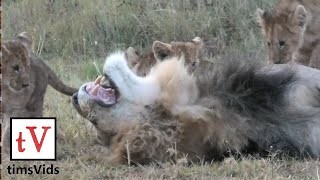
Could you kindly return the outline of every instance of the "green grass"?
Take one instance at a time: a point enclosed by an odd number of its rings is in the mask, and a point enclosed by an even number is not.
[[[122,1],[110,0],[16,0],[2,2],[2,24],[4,40],[12,38],[21,32],[26,31],[33,35],[35,42],[35,52],[43,58],[66,83],[75,87],[79,87],[84,83],[92,80],[102,71],[102,65],[107,54],[114,49],[124,49],[130,46],[144,48],[149,48],[155,40],[169,42],[173,40],[190,40],[198,35],[205,40],[204,57],[210,59],[208,55],[215,55],[215,60],[232,50],[241,51],[247,54],[254,54],[257,58],[264,59],[264,41],[260,34],[260,30],[255,21],[255,11],[257,7],[269,8],[273,5],[275,0],[268,1],[258,0],[183,0],[160,1],[148,0]],[[3,179],[232,179],[319,179],[320,163],[315,160],[281,160],[272,158],[262,159],[248,158],[238,161],[231,157],[220,163],[206,164],[198,164],[186,167],[183,163],[174,164],[166,163],[161,166],[129,167],[125,166],[113,167],[104,160],[104,151],[108,150],[95,144],[95,131],[91,124],[77,113],[72,106],[70,98],[59,93],[49,87],[46,94],[44,108],[44,116],[56,116],[58,121],[58,148],[56,166],[60,167],[60,174],[56,176],[36,175],[38,176],[22,175],[11,176],[6,173],[6,167],[13,163],[5,159],[3,166]],[[14,162],[15,166],[27,164],[23,162]],[[33,162],[37,164],[42,164],[45,162]]]
[[[261,40],[260,31],[256,22],[255,11],[257,7],[269,8],[275,0],[266,1],[258,0],[228,0],[224,1],[206,0],[167,0],[159,2],[152,0],[119,1],[115,0],[70,0],[66,1],[60,0],[18,0],[15,2],[7,1],[3,2],[3,28],[4,40],[15,36],[22,31],[27,31],[32,34],[35,40],[36,52],[41,53],[42,56],[50,58],[55,57],[61,57],[65,59],[77,58],[79,62],[84,59],[96,59],[105,57],[108,52],[118,48],[122,49],[131,46],[136,47],[149,48],[152,43],[156,40],[169,42],[173,40],[190,40],[197,36],[202,37],[209,47],[217,46],[214,53],[222,52],[226,47],[234,47],[238,49],[254,51],[260,48],[263,40]]]

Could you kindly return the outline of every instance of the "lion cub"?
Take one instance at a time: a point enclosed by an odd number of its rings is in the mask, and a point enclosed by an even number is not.
[[[320,61],[316,56],[319,56],[320,28],[320,19],[318,18],[320,15],[320,0],[280,0],[276,8],[271,12],[264,11],[259,8],[257,10],[257,16],[258,22],[262,28],[262,33],[266,36],[269,50],[269,59],[270,63],[286,63],[292,60],[293,61],[305,65],[319,68],[317,61]]]
[[[188,67],[190,72],[193,72],[199,65],[199,52],[203,45],[203,40],[199,37],[195,37],[192,41],[188,42],[174,42],[174,41],[169,44],[158,41],[155,41],[154,44],[153,49],[145,52],[141,53],[130,46],[126,51],[126,58],[128,62],[130,69],[135,73],[140,76],[146,76],[149,72],[152,67],[159,62],[169,59],[173,57],[180,57],[184,56],[185,62]]]
[[[43,114],[43,105],[46,89],[48,84],[58,91],[69,96],[73,95],[77,90],[66,85],[59,79],[49,66],[44,63],[39,57],[32,53],[33,41],[31,37],[27,33],[23,32],[16,38],[3,43],[1,47],[3,63],[2,70],[3,75],[2,82],[2,92],[3,102],[2,106],[4,130],[2,143],[4,148],[6,151],[10,144],[9,140],[10,130],[10,117],[41,117]]]

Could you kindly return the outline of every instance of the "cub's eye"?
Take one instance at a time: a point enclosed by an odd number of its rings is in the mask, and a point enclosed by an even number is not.
[[[19,66],[17,65],[12,66],[12,68],[17,72],[19,72]]]
[[[270,48],[271,44],[270,41],[269,43],[268,41],[267,44]]]
[[[164,53],[160,53],[159,55],[161,60],[163,60],[168,57],[168,54]]]
[[[279,41],[279,46],[281,47],[285,46],[285,41]]]

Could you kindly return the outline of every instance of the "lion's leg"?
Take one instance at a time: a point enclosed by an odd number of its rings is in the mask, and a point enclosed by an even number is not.
[[[1,135],[2,151],[6,158],[7,155],[9,155],[10,147],[10,119],[7,114],[3,114],[2,124],[0,125],[3,127],[1,127],[3,131],[1,131],[2,134]]]
[[[320,42],[319,38],[315,38],[313,34],[318,34],[314,32],[314,30],[307,26],[305,30],[301,36],[299,47],[297,51],[293,53],[293,61],[298,62],[296,63],[302,64],[308,66],[310,65],[311,58],[315,48]]]
[[[311,67],[315,68],[320,69],[320,44],[318,44],[313,51],[313,52],[310,62],[310,67]]]
[[[314,50],[306,46],[302,47],[300,47],[295,53],[294,51],[293,57],[293,61],[306,66],[309,66],[312,54],[312,50]]]
[[[8,124],[2,127],[3,130],[4,128],[4,130],[2,134],[2,148],[4,155],[8,155],[10,150],[10,125]],[[3,123],[2,125],[4,125]]]

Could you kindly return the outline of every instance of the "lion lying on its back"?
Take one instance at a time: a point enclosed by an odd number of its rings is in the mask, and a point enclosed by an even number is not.
[[[127,65],[124,53],[118,52],[108,57],[104,67],[105,80],[85,83],[73,97],[73,103],[76,110],[88,119],[96,128],[100,143],[111,148],[108,160],[113,163],[127,163],[128,159],[135,163],[145,164],[152,162],[163,162],[186,154],[189,161],[198,162],[202,160],[220,160],[230,153],[265,153],[279,151],[295,156],[305,155],[313,157],[320,157],[320,98],[320,74],[318,70],[298,65],[274,65],[262,68],[256,65],[235,59],[224,61],[222,65],[217,64],[214,69],[204,72],[200,75],[190,74],[182,58],[173,57],[156,65],[146,77],[139,77],[132,72]],[[172,154],[171,148],[176,148],[177,152]]]
[[[2,82],[2,92],[3,102],[2,107],[4,128],[3,141],[4,149],[9,148],[10,122],[10,117],[41,117],[43,114],[43,103],[46,90],[48,84],[58,91],[69,96],[70,96],[78,90],[66,85],[59,79],[49,66],[44,63],[41,59],[32,53],[33,41],[31,37],[25,32],[19,35],[16,39],[4,42],[1,47],[3,62],[2,71],[3,75]]]

